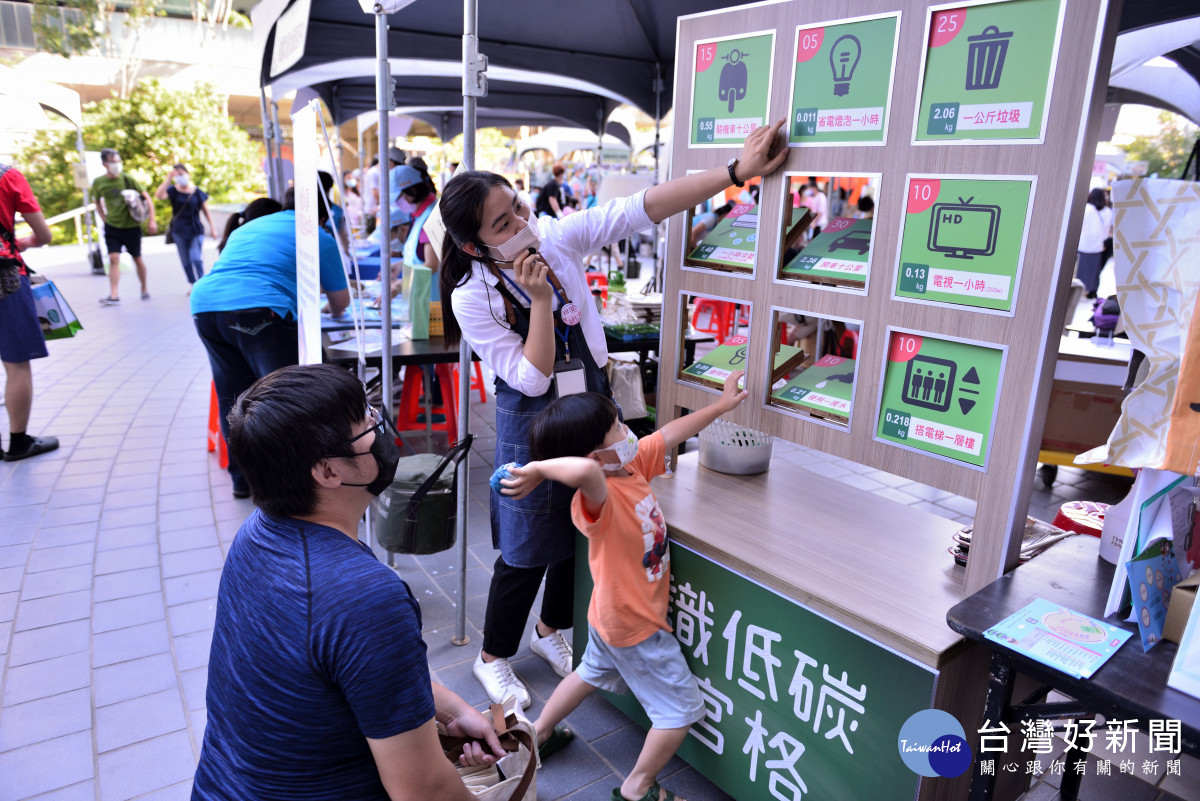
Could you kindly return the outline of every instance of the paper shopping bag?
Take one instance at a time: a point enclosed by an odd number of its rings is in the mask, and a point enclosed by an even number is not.
[[[427,267],[405,265],[402,281],[402,293],[408,304],[411,317],[412,340],[425,340],[429,339],[431,281],[432,271]]]
[[[73,337],[75,333],[82,329],[82,325],[52,280],[32,287],[38,319],[45,339],[48,340]]]

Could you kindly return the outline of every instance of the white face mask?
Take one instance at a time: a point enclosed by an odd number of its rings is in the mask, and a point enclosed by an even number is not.
[[[181,188],[186,186],[190,183],[190,179],[188,175],[176,175],[173,180],[176,186]]]
[[[107,171],[111,176],[115,177],[121,174],[123,166],[120,162],[109,162],[106,166]]]
[[[510,264],[520,255],[530,248],[536,250],[540,248],[540,240],[537,229],[537,223],[533,220],[528,220],[525,228],[518,232],[505,242],[498,246],[485,246],[488,253],[496,262]]]
[[[598,454],[609,451],[613,452],[618,459],[618,463],[601,462],[601,469],[607,472],[617,472],[632,462],[638,452],[638,439],[626,425],[622,424],[625,435],[625,439],[607,448],[601,449],[594,452]]]

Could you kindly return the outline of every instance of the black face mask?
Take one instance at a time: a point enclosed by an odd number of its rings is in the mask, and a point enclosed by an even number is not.
[[[373,495],[378,496],[389,487],[394,479],[400,457],[400,450],[393,435],[388,431],[387,421],[382,418],[374,408],[369,410],[375,425],[343,444],[349,445],[374,430],[375,436],[369,451],[377,465],[378,473],[375,479],[368,483],[363,484],[343,482],[343,486],[364,487]],[[359,453],[354,456],[366,455]]]

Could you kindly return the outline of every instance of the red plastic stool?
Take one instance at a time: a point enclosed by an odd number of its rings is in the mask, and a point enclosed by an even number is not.
[[[218,451],[219,465],[223,470],[229,465],[227,446],[220,428],[219,405],[218,397],[215,388],[215,383],[210,383],[211,388],[210,401],[210,415],[208,424],[207,453]]]
[[[730,335],[732,328],[733,304],[731,302],[708,299],[697,299],[693,313],[691,323],[694,330],[701,333],[708,333],[714,336],[718,344],[722,344]],[[703,326],[699,325],[701,317],[706,313],[708,314],[707,323]]]
[[[424,380],[424,371],[421,366],[407,365],[405,371],[396,426],[398,431],[421,430],[426,429],[426,423],[421,417],[425,411],[420,401]],[[450,444],[456,443],[458,430],[457,419],[457,397],[453,397],[448,404],[446,398],[456,384],[451,363],[433,365],[435,380],[440,384],[443,400],[441,404],[431,405],[430,415],[443,415],[443,422],[430,421],[429,430],[447,432]]]
[[[1064,530],[1085,534],[1099,538],[1102,532],[1105,514],[1110,504],[1088,501],[1072,501],[1063,504],[1051,525]]]
[[[478,390],[481,403],[487,404],[487,394],[482,371],[481,362],[477,361],[473,363],[473,373],[470,383],[470,390]],[[459,395],[458,379],[459,375],[459,368],[457,364],[454,365],[454,386],[455,398],[457,399]]]
[[[603,273],[595,272],[597,273],[586,273],[585,275],[589,288],[599,288],[603,304],[606,305],[608,297],[608,277]]]

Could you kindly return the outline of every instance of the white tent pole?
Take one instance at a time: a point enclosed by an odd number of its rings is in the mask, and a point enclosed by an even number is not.
[[[378,217],[381,234],[380,310],[381,314],[381,370],[382,404],[387,415],[393,413],[392,327],[391,310],[391,256],[389,170],[387,159],[387,149],[390,145],[389,114],[393,99],[387,40],[388,27],[386,13],[380,4],[375,5],[375,24],[377,53],[376,96],[380,164],[379,175],[380,199]]]
[[[277,179],[277,165],[275,160],[272,122],[269,114],[265,88],[260,91],[260,107],[262,118],[263,139],[266,157],[267,188],[269,197],[281,201],[282,197],[278,190]]]
[[[478,53],[477,20],[477,0],[464,0],[463,67],[463,165],[466,170],[475,170],[476,138],[476,98],[487,94],[486,69],[487,60]],[[471,641],[466,631],[467,535],[466,529],[468,489],[469,458],[462,458],[457,465],[456,532],[458,551],[458,603],[455,634],[451,641],[456,645],[465,645]],[[463,441],[469,433],[470,382],[472,367],[470,346],[464,338],[459,341],[459,388],[458,441]]]
[[[661,120],[661,96],[663,89],[663,80],[661,74],[661,64],[655,63],[655,129],[654,152],[654,174],[651,185],[657,184],[660,171],[660,154],[661,142],[660,138]],[[652,226],[652,250],[654,255],[653,270],[651,277],[645,286],[644,291],[652,291],[659,292],[663,290],[659,273],[659,253],[658,222]]]
[[[272,122],[272,135],[274,143],[275,172],[278,195],[278,200],[282,202],[287,189],[285,171],[283,165],[282,147],[283,143],[282,128],[279,122],[278,109],[278,103],[273,99],[268,103]]]
[[[92,248],[92,228],[93,222],[91,212],[87,210],[90,204],[89,189],[85,180],[82,190],[84,213],[84,222],[85,238],[89,254],[89,261]],[[86,158],[81,125],[76,125],[76,144],[81,164],[86,166]]]

